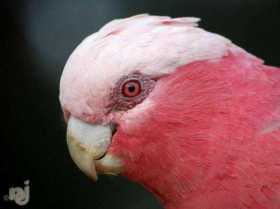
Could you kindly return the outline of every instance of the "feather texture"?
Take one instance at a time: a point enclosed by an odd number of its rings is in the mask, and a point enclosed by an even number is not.
[[[66,64],[61,80],[60,91],[60,99],[65,115],[72,115],[84,121],[92,123],[114,123],[119,126],[113,137],[108,153],[123,159],[125,175],[134,181],[139,182],[156,195],[168,209],[280,209],[280,69],[264,65],[263,61],[240,48],[224,37],[206,31],[198,27],[199,18],[177,18],[150,16],[145,14],[123,19],[112,21],[84,40],[73,53]],[[107,108],[110,103],[110,93],[121,78],[136,72],[158,80],[149,95],[141,103],[126,111],[111,111]]]

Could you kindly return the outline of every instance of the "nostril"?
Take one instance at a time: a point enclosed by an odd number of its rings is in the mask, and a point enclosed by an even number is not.
[[[67,124],[70,117],[70,112],[65,109],[63,109],[63,117],[66,124]]]

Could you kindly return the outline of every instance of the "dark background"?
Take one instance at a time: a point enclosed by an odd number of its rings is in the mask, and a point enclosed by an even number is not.
[[[279,44],[280,32],[280,0],[274,0],[171,0],[167,1],[157,0],[130,1],[126,0],[34,0],[10,1],[1,0],[0,7],[0,58],[1,96],[0,167],[0,209],[19,208],[14,202],[6,202],[2,200],[3,195],[7,194],[9,187],[23,186],[24,180],[30,179],[31,195],[30,203],[22,208],[43,209],[113,209],[160,209],[160,205],[152,195],[147,192],[140,186],[130,182],[123,178],[106,176],[100,178],[98,182],[94,183],[82,174],[75,166],[71,160],[66,147],[65,138],[65,129],[58,100],[58,93],[59,79],[65,62],[76,45],[86,36],[94,32],[105,23],[113,19],[143,13],[174,16],[196,16],[202,18],[201,26],[208,30],[224,35],[250,52],[264,59],[267,64],[280,66]]]

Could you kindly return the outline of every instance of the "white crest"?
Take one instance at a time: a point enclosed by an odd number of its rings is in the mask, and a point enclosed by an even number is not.
[[[134,16],[129,18],[114,20],[108,23],[97,32],[85,39],[77,48],[70,57],[65,67],[61,80],[60,98],[63,107],[67,106],[68,110],[77,115],[81,114],[80,110],[89,114],[98,110],[103,104],[99,103],[101,99],[105,100],[108,96],[110,90],[120,77],[136,71],[145,74],[155,76],[172,73],[177,67],[197,61],[218,59],[224,56],[233,45],[229,40],[219,35],[205,31],[197,26],[199,18],[188,17],[178,18],[174,18],[159,16],[152,16],[146,14]]]

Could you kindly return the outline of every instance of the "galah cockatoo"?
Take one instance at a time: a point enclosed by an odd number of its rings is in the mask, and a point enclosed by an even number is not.
[[[115,20],[107,24],[98,31],[85,39],[74,51],[67,62],[61,78],[60,89],[60,100],[67,125],[67,142],[71,157],[80,169],[86,174],[96,180],[98,174],[121,174],[141,184],[158,197],[166,209],[280,209],[280,68],[264,65],[262,60],[250,54],[222,36],[204,30],[198,27],[199,18],[173,18],[162,16],[139,15],[128,18]]]

